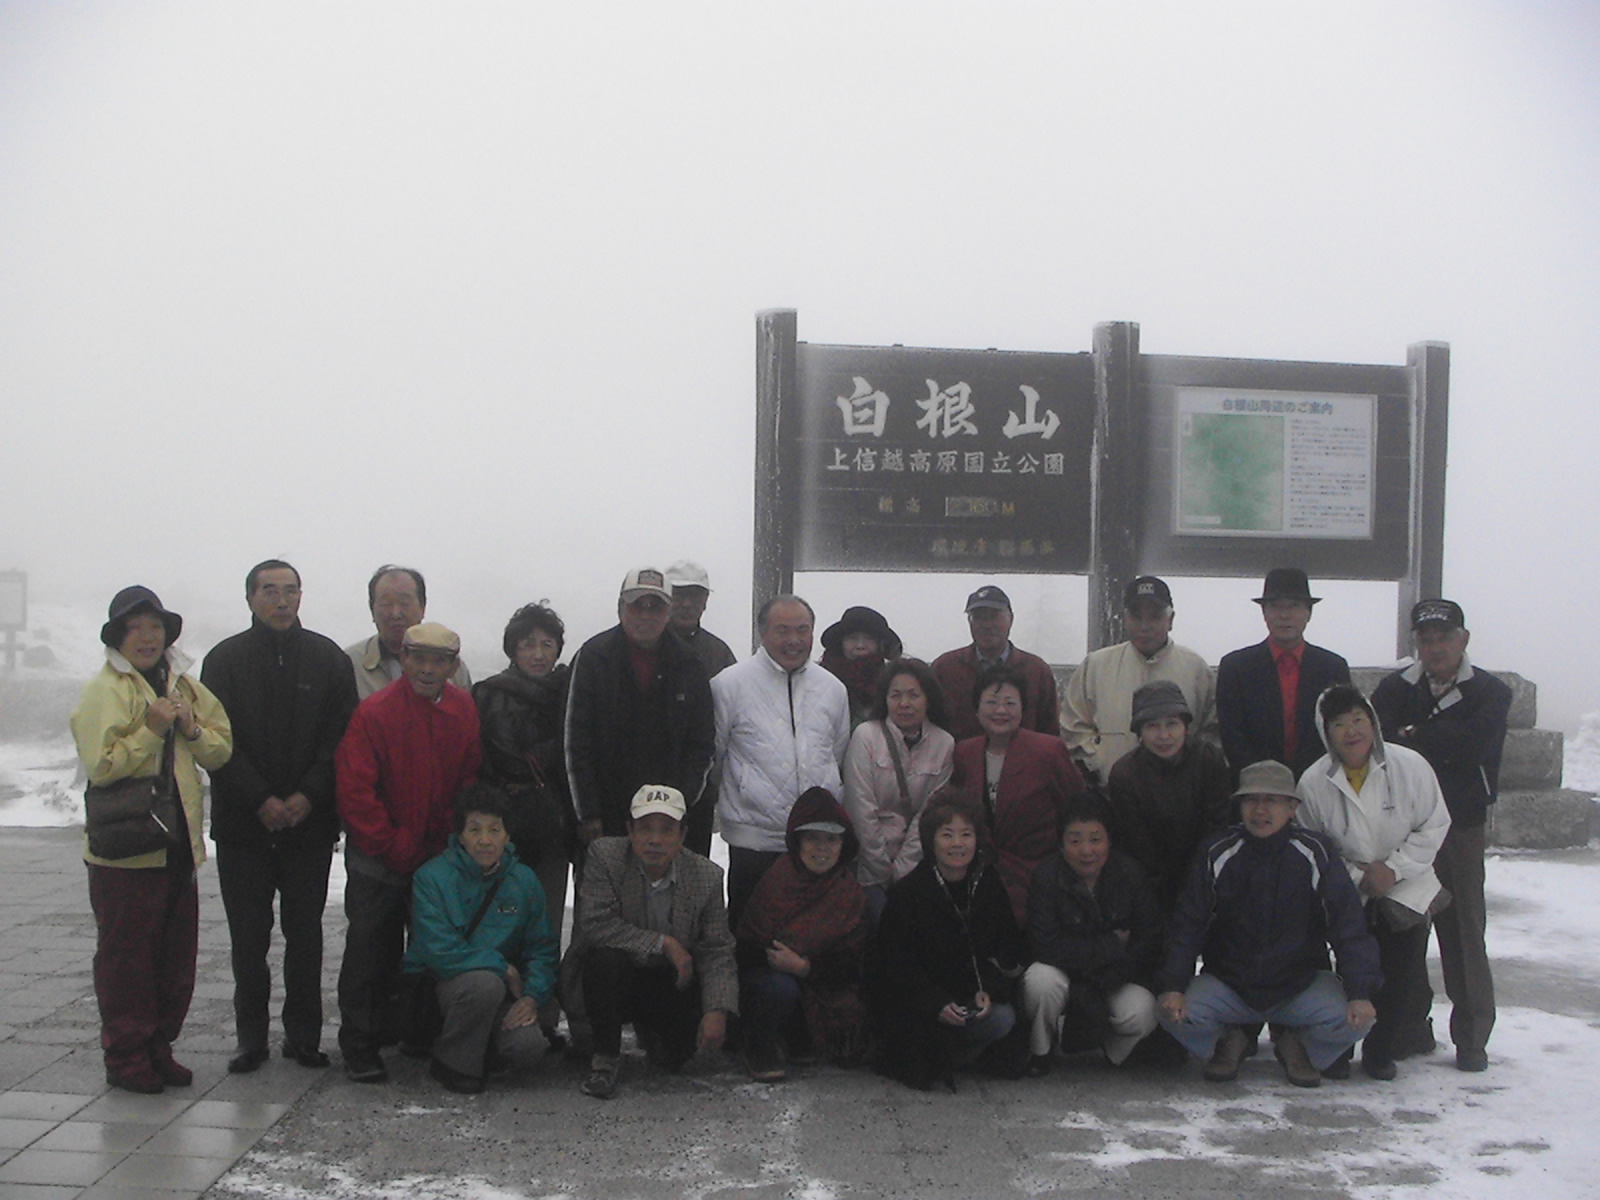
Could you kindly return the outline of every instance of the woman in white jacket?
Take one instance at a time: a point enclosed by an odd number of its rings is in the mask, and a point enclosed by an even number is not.
[[[874,926],[885,902],[887,886],[909,874],[923,857],[917,821],[928,799],[951,778],[954,739],[942,726],[945,719],[942,692],[930,667],[919,659],[901,658],[887,664],[879,678],[869,715],[854,731],[843,765],[843,802],[861,846],[856,861],[857,879],[866,892],[869,918]]]
[[[1428,1027],[1432,998],[1426,966],[1430,914],[1448,902],[1432,865],[1450,825],[1448,811],[1431,765],[1414,750],[1384,744],[1372,707],[1355,687],[1342,683],[1326,689],[1318,701],[1318,729],[1329,751],[1300,777],[1298,823],[1332,837],[1366,902],[1369,924],[1379,945],[1383,984],[1373,998],[1378,1018],[1363,1044],[1362,1066],[1369,1076],[1387,1081],[1396,1077],[1396,1059],[1432,1047]]]

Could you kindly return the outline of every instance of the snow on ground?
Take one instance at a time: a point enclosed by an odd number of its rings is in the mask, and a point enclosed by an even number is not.
[[[1563,787],[1600,793],[1600,712],[1593,712],[1581,717],[1579,733],[1565,739]]]

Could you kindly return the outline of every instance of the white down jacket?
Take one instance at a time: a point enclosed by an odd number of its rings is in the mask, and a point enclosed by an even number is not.
[[[838,798],[841,788],[840,762],[848,745],[850,733],[848,694],[842,681],[812,662],[791,673],[775,662],[763,647],[751,657],[719,673],[711,681],[715,713],[716,753],[723,775],[717,810],[724,839],[732,846],[759,851],[784,851],[787,816],[798,795],[809,787],[822,786]]]

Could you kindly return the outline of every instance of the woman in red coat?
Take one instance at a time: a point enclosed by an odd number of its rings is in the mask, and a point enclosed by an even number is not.
[[[983,735],[962,741],[955,747],[952,786],[981,803],[989,819],[998,868],[1020,926],[1026,922],[1028,885],[1035,867],[1057,850],[1057,813],[1067,800],[1085,791],[1083,780],[1060,738],[1020,728],[1028,685],[1021,673],[1001,663],[982,669],[973,691]]]

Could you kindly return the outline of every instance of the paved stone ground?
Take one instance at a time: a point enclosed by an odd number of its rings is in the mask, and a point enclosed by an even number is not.
[[[818,1068],[778,1085],[753,1085],[730,1057],[697,1062],[680,1077],[657,1075],[631,1055],[617,1099],[601,1103],[579,1094],[580,1065],[554,1059],[475,1098],[446,1094],[427,1078],[422,1064],[391,1054],[391,1084],[352,1085],[337,1067],[316,1072],[276,1059],[253,1076],[226,1075],[233,1039],[227,938],[213,865],[201,869],[202,919],[197,996],[177,1054],[197,1071],[195,1087],[151,1098],[109,1092],[102,1076],[90,966],[94,936],[76,830],[8,829],[0,835],[0,1198],[63,1197],[450,1200],[456,1197],[630,1200],[635,1197],[845,1198],[1161,1197],[1293,1197],[1431,1193],[1440,1171],[1418,1157],[1391,1153],[1398,1129],[1414,1147],[1441,1121],[1463,1120],[1507,1086],[1508,1072],[1462,1077],[1444,1047],[1429,1059],[1405,1063],[1400,1084],[1381,1085],[1361,1077],[1308,1092],[1289,1087],[1267,1049],[1230,1085],[1204,1085],[1196,1067],[1113,1070],[1093,1055],[1075,1057],[1045,1080],[1002,1082],[964,1076],[958,1093],[919,1094],[865,1072]],[[1504,971],[1501,1003],[1600,1021],[1600,971]],[[1487,1126],[1478,1150],[1487,1177],[1524,1171],[1549,1143]],[[333,981],[342,944],[342,913],[331,903],[325,974],[329,1046],[334,1040]]]

